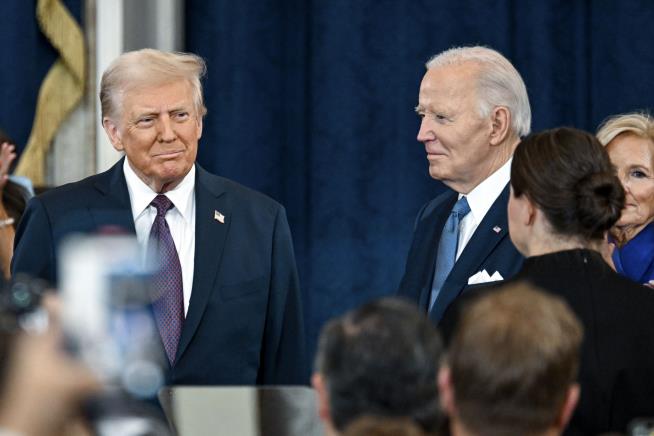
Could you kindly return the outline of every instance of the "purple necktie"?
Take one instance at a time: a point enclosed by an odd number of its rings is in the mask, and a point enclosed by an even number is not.
[[[151,203],[157,210],[157,214],[152,225],[149,240],[148,252],[158,256],[160,263],[160,269],[153,279],[154,291],[157,297],[153,304],[154,314],[167,356],[172,367],[174,363],[180,337],[184,316],[182,273],[178,255],[165,215],[175,205],[164,195],[158,195]]]

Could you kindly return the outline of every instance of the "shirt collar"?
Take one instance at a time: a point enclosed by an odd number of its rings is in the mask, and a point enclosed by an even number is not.
[[[133,217],[136,220],[147,208],[158,193],[154,191],[146,184],[142,181],[130,166],[126,157],[123,165],[123,169],[129,193]],[[178,185],[173,189],[165,193],[185,221],[191,223],[192,203],[195,181],[195,164]]]
[[[499,196],[510,180],[510,172],[512,157],[506,163],[478,185],[466,196],[473,218],[477,225],[480,224],[484,217],[495,201]],[[460,194],[459,199],[464,195]]]

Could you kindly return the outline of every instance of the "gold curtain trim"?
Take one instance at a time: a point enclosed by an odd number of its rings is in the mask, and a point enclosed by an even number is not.
[[[82,98],[85,89],[86,71],[86,57],[83,34],[78,24],[60,0],[38,0],[36,11],[37,20],[41,30],[59,53],[59,57],[45,76],[39,91],[33,125],[27,144],[16,169],[16,174],[29,177],[36,186],[45,185],[45,158],[57,131],[66,118]]]

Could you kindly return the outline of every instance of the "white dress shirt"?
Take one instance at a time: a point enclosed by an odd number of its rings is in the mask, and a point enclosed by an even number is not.
[[[506,163],[478,185],[466,196],[470,209],[470,213],[465,216],[461,222],[459,236],[456,259],[458,259],[465,247],[468,243],[479,225],[491,207],[510,180],[510,170],[512,159],[511,157]],[[459,199],[465,195],[459,194]]]
[[[194,165],[189,172],[175,188],[165,193],[174,206],[166,215],[166,220],[170,229],[173,240],[178,253],[182,271],[184,306],[184,312],[187,313],[190,299],[193,280],[194,268],[195,240],[195,198],[194,191],[196,170]],[[149,205],[158,194],[142,181],[133,170],[125,157],[123,167],[129,194],[137,239],[145,254],[152,225],[156,216],[156,208]]]

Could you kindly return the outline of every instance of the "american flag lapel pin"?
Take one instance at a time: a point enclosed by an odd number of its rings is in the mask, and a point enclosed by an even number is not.
[[[500,228],[502,227],[496,226],[494,228],[493,226],[493,231],[498,234],[499,234],[502,229]]]
[[[214,213],[214,219],[222,224],[224,224],[225,220],[225,216],[221,213],[219,211],[215,210]]]

